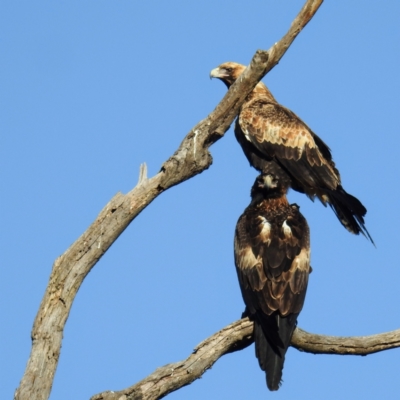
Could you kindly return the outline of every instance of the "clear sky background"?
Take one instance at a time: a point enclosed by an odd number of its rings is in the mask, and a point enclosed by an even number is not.
[[[153,177],[192,127],[211,112],[227,90],[221,82],[209,79],[209,71],[226,60],[247,64],[257,49],[267,49],[286,32],[305,0],[199,1],[70,1],[2,1],[0,5],[0,53],[1,209],[1,372],[0,399],[10,399],[22,376],[31,347],[30,332],[55,259],[78,238],[117,191],[128,192],[137,182],[140,163],[146,162]],[[294,111],[331,147],[346,190],[360,199],[368,209],[366,224],[378,247],[374,248],[364,237],[355,237],[343,229],[331,210],[292,191],[288,199],[299,204],[311,228],[313,272],[299,326],[310,332],[334,335],[368,335],[397,329],[400,325],[399,211],[400,3],[396,0],[382,2],[341,0],[326,1],[277,66],[263,79],[278,100]],[[158,367],[187,357],[199,342],[240,317],[244,308],[233,263],[233,235],[236,221],[249,202],[249,191],[257,172],[250,168],[231,131],[211,148],[215,163],[206,172],[162,194],[140,214],[84,280],[66,325],[62,350],[51,396],[52,400],[86,399],[103,390],[120,390],[140,380]],[[355,399],[399,399],[400,349],[363,357],[303,354],[292,348],[288,351],[281,390],[269,394],[252,347],[221,358],[199,381],[170,395],[168,399]]]

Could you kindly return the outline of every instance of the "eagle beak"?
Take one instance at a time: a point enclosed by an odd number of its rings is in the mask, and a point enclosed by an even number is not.
[[[219,68],[218,67],[216,68],[212,70],[211,69],[210,75],[210,79],[214,78],[218,78],[221,77]]]
[[[263,177],[263,179],[264,187],[268,189],[272,189],[277,187],[277,186],[276,182],[273,182],[273,177],[269,174]]]
[[[264,180],[264,186],[267,188],[271,188],[272,184],[272,181],[270,176],[268,175],[266,176],[265,176],[263,180]]]

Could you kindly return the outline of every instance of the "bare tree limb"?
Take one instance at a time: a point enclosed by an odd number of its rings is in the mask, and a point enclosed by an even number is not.
[[[231,88],[213,112],[190,131],[172,157],[164,163],[160,172],[150,179],[146,179],[145,166],[141,167],[139,183],[135,188],[125,195],[117,193],[100,213],[94,222],[87,230],[65,253],[55,260],[48,285],[35,319],[31,335],[32,339],[32,348],[25,372],[13,398],[20,400],[48,399],[50,393],[59,357],[64,328],[74,299],[84,279],[91,269],[136,216],[162,192],[202,172],[210,166],[213,161],[208,148],[225,134],[236,116],[243,101],[263,76],[276,65],[304,26],[308,23],[321,4],[323,0],[308,0],[292,24],[287,34],[268,51],[257,50],[249,66]]]
[[[358,355],[364,356],[386,350],[400,347],[400,329],[384,333],[369,336],[351,337],[341,337],[312,334],[305,331],[297,327],[292,338],[291,346],[301,351],[309,353],[318,354]]]
[[[247,317],[229,325],[205,340],[196,347],[191,355],[183,361],[163,366],[138,383],[126,389],[114,392],[108,391],[93,396],[90,400],[154,400],[159,399],[176,390],[191,383],[202,376],[219,358],[226,354],[243,349],[253,343],[253,323]],[[356,337],[339,337],[311,334],[297,328],[293,335],[291,345],[301,351],[317,354],[366,355],[385,350],[400,347],[400,329],[390,332],[370,336]]]
[[[252,336],[253,328],[253,323],[247,319],[243,319],[229,325],[205,340],[198,345],[187,359],[182,361],[166,365],[158,369],[153,373],[138,383],[124,390],[116,392],[109,391],[101,393],[91,397],[91,400],[142,400],[159,399],[176,390],[191,383],[198,378],[218,360],[224,354],[245,348],[253,342]]]
[[[144,183],[148,179],[147,174],[147,165],[146,163],[142,163],[140,166],[139,177],[137,185],[138,186]]]

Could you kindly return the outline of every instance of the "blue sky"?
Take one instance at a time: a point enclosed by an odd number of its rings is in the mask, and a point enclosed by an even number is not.
[[[30,348],[30,331],[54,261],[83,232],[117,191],[127,192],[136,184],[140,163],[145,162],[153,176],[193,126],[211,112],[227,90],[221,82],[209,80],[209,70],[226,61],[248,63],[257,48],[267,49],[283,36],[304,1],[147,1],[67,1],[3,1],[0,5],[0,110],[2,191],[1,240],[1,361],[3,371],[0,398],[11,398],[24,371]],[[346,190],[361,199],[368,209],[366,224],[378,247],[346,232],[328,209],[296,193],[289,193],[290,201],[298,203],[311,228],[313,272],[299,326],[310,332],[334,335],[367,335],[400,328],[398,203],[400,71],[400,2],[342,1],[326,2],[265,81],[277,99],[298,114],[331,148]],[[162,365],[184,359],[199,342],[241,316],[243,306],[233,262],[233,234],[236,221],[249,202],[249,191],[257,172],[250,168],[231,131],[211,148],[214,162],[210,170],[164,193],[139,215],[86,278],[73,306],[67,325],[51,399],[85,399],[104,390],[118,390],[133,384]],[[268,393],[252,347],[223,358],[199,381],[170,395],[168,399],[243,399],[247,398],[308,399],[398,398],[399,349],[363,357],[309,355],[290,348],[286,360],[283,387],[275,394]]]

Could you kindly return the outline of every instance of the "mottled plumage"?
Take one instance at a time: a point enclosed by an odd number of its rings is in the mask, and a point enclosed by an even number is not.
[[[265,85],[261,81],[246,99],[242,106],[235,125],[235,135],[251,165],[262,173],[271,172],[283,179],[288,179],[292,188],[297,191],[304,193],[313,200],[316,196],[324,205],[329,204],[344,227],[354,234],[362,233],[372,240],[364,224],[364,217],[367,210],[358,199],[346,192],[341,185],[340,175],[333,161],[329,147],[295,114],[290,110],[279,104]],[[228,62],[211,71],[211,76],[221,79],[229,88],[244,70],[245,66],[232,62]]]
[[[253,199],[239,219],[236,227],[234,247],[236,268],[240,285],[248,316],[255,322],[254,334],[256,353],[261,369],[265,371],[267,384],[269,390],[278,390],[281,381],[284,358],[297,322],[297,317],[303,306],[310,268],[309,228],[297,205],[290,205],[286,198],[288,184],[272,174],[261,174],[254,183],[251,194]]]

